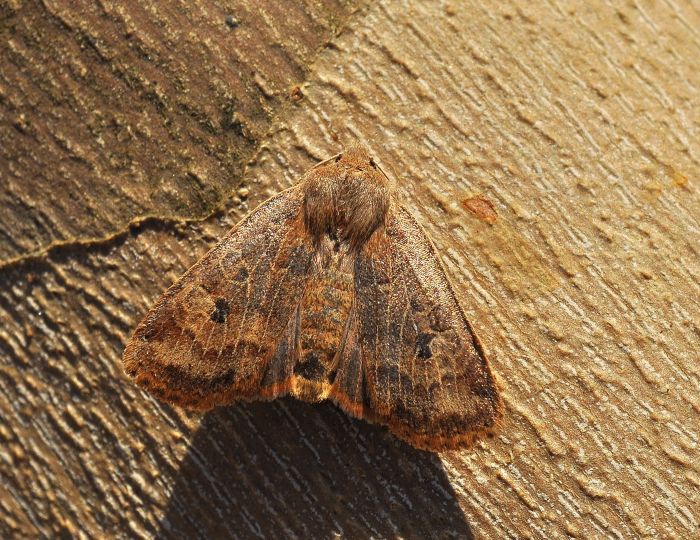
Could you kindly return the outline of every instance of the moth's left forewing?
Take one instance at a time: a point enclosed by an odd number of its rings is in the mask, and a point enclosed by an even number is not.
[[[124,352],[124,369],[140,385],[161,399],[187,408],[206,409],[238,399],[270,398],[289,391],[298,332],[298,307],[309,275],[313,254],[310,240],[306,236],[301,210],[304,195],[296,186],[269,199],[248,215],[166,292],[137,327]]]

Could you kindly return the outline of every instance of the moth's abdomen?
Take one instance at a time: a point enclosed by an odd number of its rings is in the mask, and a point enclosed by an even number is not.
[[[342,343],[343,331],[351,309],[353,290],[353,275],[351,271],[344,270],[340,257],[336,256],[330,259],[328,266],[321,270],[315,281],[309,283],[302,300],[302,318],[300,322],[300,345],[299,358],[294,368],[294,374],[300,384],[300,393],[305,393],[304,398],[313,400],[324,399],[335,376],[335,356]]]

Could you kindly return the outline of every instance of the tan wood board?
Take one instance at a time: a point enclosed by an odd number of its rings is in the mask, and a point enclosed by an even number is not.
[[[0,271],[0,472],[0,534],[19,537],[45,535],[148,537],[326,537],[629,538],[694,538],[700,519],[700,387],[699,176],[700,78],[695,61],[700,51],[700,14],[688,3],[493,3],[380,2],[353,14],[340,34],[307,67],[301,100],[284,106],[254,146],[258,151],[242,177],[243,189],[203,222],[151,219],[103,242],[71,243],[8,262]],[[120,351],[132,328],[157,296],[249,209],[294,181],[308,167],[355,139],[363,139],[398,184],[403,200],[432,236],[505,391],[506,419],[501,434],[470,451],[434,455],[414,450],[380,429],[346,417],[330,405],[310,406],[289,399],[220,409],[202,416],[171,409],[136,389],[121,372]]]
[[[103,238],[124,229],[128,223],[151,216],[194,218],[208,215],[237,185],[244,167],[281,106],[290,100],[294,87],[302,82],[315,55],[341,27],[360,2],[229,2],[190,2],[183,0],[136,2],[52,0],[44,2],[11,1],[0,15],[3,43],[0,52],[0,173],[4,181],[0,184],[0,259],[11,259],[42,251],[56,243]]]

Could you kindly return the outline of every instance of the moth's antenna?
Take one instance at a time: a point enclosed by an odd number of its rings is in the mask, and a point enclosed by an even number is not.
[[[373,160],[374,162],[374,164],[377,170],[381,172],[381,173],[387,180],[387,181],[391,182],[391,180],[388,176],[383,170],[377,162]]]
[[[336,154],[325,160],[320,162],[313,166],[310,170],[313,170],[330,162],[341,156],[342,156],[342,152],[337,154]]]

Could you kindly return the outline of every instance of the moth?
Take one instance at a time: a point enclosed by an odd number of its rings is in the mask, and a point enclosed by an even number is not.
[[[350,415],[387,426],[391,432],[420,449],[437,450],[465,447],[494,430],[502,415],[502,402],[482,348],[455,295],[434,246],[424,230],[400,203],[395,188],[364,147],[357,146],[316,165],[294,186],[265,201],[242,220],[223,239],[164,293],[133,333],[123,355],[125,370],[138,384],[159,398],[185,408],[203,410],[241,400],[266,400],[289,394],[309,403],[329,399]]]

